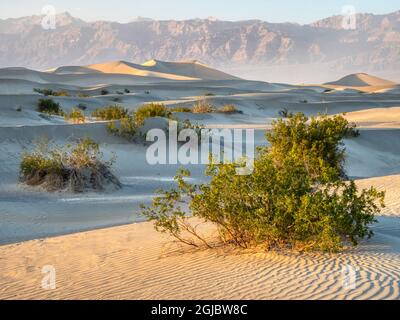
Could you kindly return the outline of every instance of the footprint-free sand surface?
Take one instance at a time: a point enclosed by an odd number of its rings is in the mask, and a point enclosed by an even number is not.
[[[326,85],[287,85],[240,79],[196,62],[173,63],[152,60],[142,64],[119,61],[79,67],[69,66],[42,72],[20,68],[0,69],[0,298],[5,299],[325,299],[400,299],[400,294],[400,175],[400,88],[398,84],[364,74],[351,75]],[[241,129],[255,129],[255,145],[266,144],[264,135],[284,107],[291,112],[302,112],[308,115],[346,113],[346,117],[360,127],[361,137],[346,140],[347,160],[346,168],[349,176],[356,178],[359,186],[367,188],[373,185],[387,191],[386,206],[374,228],[376,237],[338,255],[238,251],[229,248],[203,251],[191,251],[175,246],[168,237],[156,233],[150,223],[142,223],[139,204],[149,204],[157,189],[173,187],[173,177],[181,165],[150,166],[146,160],[146,147],[108,134],[105,123],[97,123],[89,117],[93,110],[115,103],[134,111],[142,104],[152,102],[163,103],[169,107],[183,106],[190,107],[200,99],[208,99],[217,109],[226,104],[234,104],[240,112],[233,114],[214,113],[206,114],[176,113],[176,117],[212,128]],[[97,141],[105,157],[118,156],[113,170],[123,184],[122,190],[87,194],[45,193],[19,184],[19,164],[23,150],[32,150],[35,141],[46,137],[60,145],[77,142],[80,138],[89,137]],[[36,104],[43,96],[35,92],[34,88],[46,88],[69,93],[65,96],[51,97],[68,112],[79,104],[85,104],[88,121],[83,124],[70,124],[60,117],[42,115],[36,111]],[[51,265],[56,271],[56,290],[46,290],[41,287],[42,267]],[[190,165],[193,182],[204,182],[203,165]],[[348,280],[349,270],[355,277]]]

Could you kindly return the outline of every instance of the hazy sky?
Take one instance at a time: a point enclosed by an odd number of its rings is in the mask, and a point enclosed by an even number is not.
[[[224,20],[260,19],[272,22],[290,22],[307,23],[333,15],[341,14],[342,6],[353,5],[358,12],[379,13],[389,13],[400,9],[400,0],[284,0],[139,0],[43,0],[0,0],[0,18],[6,18],[40,14],[44,5],[53,5],[58,12],[68,11],[74,16],[90,21],[97,20],[110,20],[123,22],[132,21],[136,16],[148,17],[156,19],[174,19],[205,18],[211,16]]]

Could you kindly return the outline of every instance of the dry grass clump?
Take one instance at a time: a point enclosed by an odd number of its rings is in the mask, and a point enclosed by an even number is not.
[[[192,113],[197,114],[205,114],[214,112],[214,106],[206,99],[202,99],[204,100],[199,100],[199,101],[195,103],[192,109]]]
[[[218,109],[218,112],[221,113],[227,113],[229,114],[238,113],[240,112],[235,106],[231,104],[226,104],[228,105],[225,105]]]
[[[103,161],[103,156],[99,149],[99,145],[90,139],[83,139],[74,147],[68,145],[64,147],[54,146],[50,146],[49,141],[41,141],[31,153],[27,152],[23,153],[22,160],[20,164],[20,181],[30,186],[40,186],[47,191],[59,191],[64,190],[76,193],[88,191],[99,191],[103,190],[107,187],[111,187],[115,189],[120,188],[121,184],[111,171],[114,159],[108,161]]]
[[[129,117],[129,112],[127,109],[117,105],[111,105],[103,108],[99,108],[92,112],[92,117],[107,121],[116,120],[118,120]]]
[[[83,112],[79,109],[75,108],[74,107],[70,113],[65,115],[65,117],[64,117],[66,121],[69,121],[76,124],[84,123],[85,121],[85,116]]]

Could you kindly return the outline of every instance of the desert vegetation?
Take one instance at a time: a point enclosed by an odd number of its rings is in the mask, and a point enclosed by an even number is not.
[[[59,103],[56,102],[52,99],[39,99],[38,103],[37,104],[37,111],[48,115],[56,115],[63,116],[65,115],[63,110]]]
[[[129,112],[127,109],[117,105],[111,105],[103,108],[99,108],[92,112],[92,117],[102,120],[108,121],[113,120],[118,120],[129,117]]]
[[[104,161],[102,154],[97,143],[90,139],[83,139],[74,146],[70,145],[62,147],[52,144],[47,140],[40,141],[32,152],[24,152],[22,156],[22,160],[20,164],[20,181],[30,186],[39,186],[43,188],[47,191],[69,191],[74,193],[78,193],[92,190],[96,191],[103,190],[108,187],[117,188],[121,187],[121,184],[111,171],[114,160]]]
[[[231,104],[226,104],[228,105],[225,105],[218,109],[218,112],[221,113],[232,114],[236,113],[240,113],[240,111],[236,108],[237,107]]]
[[[164,104],[150,103],[151,104],[146,104],[142,106],[137,109],[134,115],[135,119],[139,126],[144,124],[144,122],[147,118],[151,118],[158,117],[168,118],[172,115],[170,111]]]
[[[258,247],[269,250],[321,251],[336,252],[348,245],[357,245],[361,239],[373,236],[370,225],[375,222],[374,214],[379,213],[384,204],[384,193],[372,188],[365,190],[358,190],[354,182],[346,177],[344,168],[345,152],[343,145],[343,138],[356,138],[359,132],[341,116],[329,117],[308,118],[302,114],[290,115],[287,120],[279,120],[274,123],[272,131],[266,137],[271,145],[260,148],[254,164],[254,173],[246,176],[236,175],[237,164],[210,163],[206,172],[210,179],[209,183],[198,185],[189,184],[185,179],[191,173],[182,169],[176,176],[177,188],[161,193],[148,208],[143,206],[143,215],[154,222],[156,230],[169,234],[186,245],[212,247],[218,244],[232,245],[242,248]],[[186,212],[187,207],[190,211],[190,215],[204,222],[214,224],[218,231],[218,239],[206,239],[192,223]]]
[[[70,113],[65,114],[64,119],[65,117],[65,120],[78,124],[80,123],[84,123],[85,121],[85,116],[83,112],[79,109],[77,108],[73,108]]]
[[[162,104],[158,104],[153,103],[149,104],[146,104],[138,108],[136,112],[130,113],[121,113],[119,119],[111,119],[120,121],[115,121],[108,123],[108,130],[115,135],[123,137],[130,140],[133,140],[137,134],[140,127],[144,125],[146,119],[156,117],[171,118],[171,111]]]
[[[192,113],[197,114],[205,114],[214,112],[215,109],[211,102],[206,99],[203,99],[198,101],[193,105],[192,109]]]
[[[55,91],[51,89],[42,89],[36,88],[35,87],[34,92],[41,94],[45,96],[69,96],[69,93],[66,91]]]

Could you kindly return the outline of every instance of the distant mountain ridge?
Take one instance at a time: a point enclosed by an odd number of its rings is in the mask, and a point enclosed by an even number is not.
[[[65,13],[57,15],[57,28],[53,30],[44,30],[41,26],[42,16],[37,16],[0,20],[0,67],[21,66],[42,70],[64,65],[89,65],[111,60],[142,61],[153,59],[168,61],[178,61],[199,60],[214,67],[226,66],[257,65],[269,66],[284,65],[300,65],[314,63],[329,64],[332,69],[343,70],[343,74],[350,73],[355,69],[370,72],[400,69],[400,11],[383,15],[357,14],[357,28],[353,30],[343,30],[341,26],[342,17],[338,16],[327,18],[308,25],[302,25],[290,23],[270,23],[258,20],[232,22],[213,19],[195,19],[183,21],[159,21],[148,19],[141,19],[128,23],[109,22],[105,21],[87,22]]]

